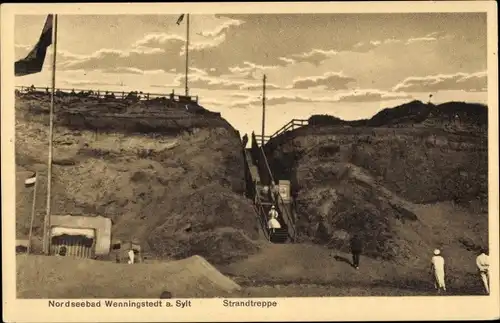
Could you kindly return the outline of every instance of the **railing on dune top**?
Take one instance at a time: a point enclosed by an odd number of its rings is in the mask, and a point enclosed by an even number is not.
[[[294,130],[309,124],[309,121],[306,119],[292,119],[291,121],[286,124],[281,128],[271,135],[269,136],[255,135],[258,143],[263,146],[264,145],[269,141],[274,138],[275,138],[284,133],[291,130]]]
[[[193,102],[198,103],[198,96],[188,96],[178,95],[173,91],[168,94],[148,93],[144,93],[140,91],[118,91],[100,90],[78,89],[72,89],[56,88],[56,96],[68,96],[85,97],[117,99],[125,100],[126,99],[144,100],[159,99],[168,99],[179,102]],[[45,94],[50,95],[50,89],[46,87],[36,87],[32,86],[28,87],[24,86],[16,86],[16,90],[21,94]]]

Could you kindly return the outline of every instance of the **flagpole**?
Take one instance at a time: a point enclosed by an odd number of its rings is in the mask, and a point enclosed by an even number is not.
[[[189,30],[190,16],[191,15],[187,14],[186,29],[186,42],[185,55],[186,59],[185,66],[185,95],[187,96],[189,95],[188,86],[188,77],[189,49]]]
[[[263,88],[262,107],[262,132],[261,145],[264,146],[265,142],[264,143],[265,129],[265,104],[266,96],[265,98],[266,82],[266,75],[264,75],[263,78]]]
[[[32,241],[32,236],[34,220],[35,216],[36,204],[36,197],[38,180],[38,176],[35,172],[35,180],[33,192],[32,205],[31,215],[30,226],[28,244],[28,248],[27,253],[29,254],[31,253]]]
[[[51,101],[49,115],[49,148],[48,157],[47,180],[47,196],[46,211],[44,225],[44,239],[43,243],[44,249],[44,253],[49,256],[50,252],[50,236],[49,232],[50,228],[51,204],[52,173],[52,164],[53,142],[53,134],[54,102],[55,94],[56,64],[57,42],[57,13],[54,17],[54,25],[52,38],[53,40],[53,51],[52,74],[52,84]]]

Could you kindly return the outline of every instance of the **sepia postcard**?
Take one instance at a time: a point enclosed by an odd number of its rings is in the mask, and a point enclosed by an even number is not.
[[[1,9],[1,138],[3,313],[5,322],[154,322],[448,320],[499,319],[498,72],[497,4],[492,1],[367,2],[2,4]]]

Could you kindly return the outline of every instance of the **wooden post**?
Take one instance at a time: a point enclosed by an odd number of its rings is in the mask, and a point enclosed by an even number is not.
[[[55,87],[56,73],[56,65],[57,43],[57,15],[54,15],[53,44],[52,84],[51,101],[49,115],[49,148],[48,157],[47,180],[47,195],[46,212],[44,222],[44,230],[43,249],[45,254],[48,255],[50,254],[50,227],[51,205],[52,172],[52,164],[53,142],[53,128],[54,120],[53,122],[54,106]]]
[[[188,88],[188,83],[189,55],[189,30],[190,16],[191,15],[187,14],[186,26],[186,39],[185,56],[186,60],[185,67],[185,94],[187,97],[189,93]]]
[[[32,235],[34,222],[36,207],[36,198],[37,190],[38,178],[38,174],[37,172],[35,179],[33,194],[32,204],[31,215],[30,225],[28,243],[28,248],[27,253],[30,254],[32,245]]]
[[[262,132],[261,145],[264,146],[265,127],[265,98],[266,80],[266,75],[264,75],[263,78],[263,89],[262,108]]]

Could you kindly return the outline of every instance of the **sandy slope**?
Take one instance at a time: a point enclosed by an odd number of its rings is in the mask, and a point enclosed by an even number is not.
[[[201,257],[196,256],[177,261],[157,263],[145,263],[131,265],[85,259],[79,259],[67,257],[28,256],[24,255],[17,257],[18,266],[17,271],[18,282],[17,289],[17,296],[23,298],[158,298],[163,291],[169,291],[175,298],[200,297],[211,297],[229,295],[239,290],[239,286],[221,274]]]
[[[348,122],[324,116],[316,118],[319,123],[301,128],[270,141],[266,147],[271,166],[277,179],[290,179],[295,203],[297,226],[301,240],[330,245],[345,251],[345,240],[350,233],[357,231],[364,236],[365,252],[372,257],[402,262],[406,262],[423,257],[435,248],[443,248],[457,256],[468,249],[476,251],[487,244],[488,213],[487,156],[486,108],[478,105],[453,103],[436,106],[413,102],[407,105],[384,111],[369,120]],[[436,203],[442,206],[446,203],[456,204],[452,207],[426,208],[422,206]]]
[[[143,241],[147,252],[163,260],[150,264],[130,267],[105,262],[60,260],[46,257],[34,258],[18,257],[18,281],[21,294],[27,296],[102,297],[156,297],[173,283],[179,295],[215,296],[225,294],[213,286],[201,291],[198,286],[212,286],[201,276],[187,274],[177,286],[163,261],[200,254],[245,288],[231,296],[301,296],[422,295],[433,294],[429,271],[430,252],[440,246],[447,261],[450,294],[480,294],[481,290],[474,263],[477,248],[486,244],[487,216],[484,212],[485,139],[438,130],[410,128],[387,129],[322,127],[293,138],[285,138],[269,156],[278,178],[290,178],[299,218],[297,225],[303,243],[292,245],[271,245],[258,241],[259,236],[252,203],[244,197],[243,163],[239,140],[233,130],[218,121],[211,125],[205,121],[195,125],[157,122],[138,125],[130,121],[123,127],[136,129],[167,127],[169,131],[152,134],[118,131],[101,132],[88,127],[96,120],[78,123],[82,129],[58,125],[56,133],[56,164],[54,168],[54,213],[103,214],[114,220],[114,238],[135,238]],[[16,122],[16,160],[19,171],[40,170],[41,186],[35,232],[39,235],[45,203],[44,175],[46,158],[46,130],[43,109],[47,103],[31,99],[17,102],[19,116]],[[354,228],[365,230],[367,244],[360,271],[355,271],[350,267],[345,234]],[[30,191],[22,185],[24,173],[18,173],[17,234],[19,238],[26,236],[29,223]],[[129,114],[145,111],[141,105],[125,106],[105,105]],[[99,102],[77,102],[78,109],[99,108]],[[84,281],[92,281],[92,287],[78,287]],[[126,277],[131,283],[124,284],[120,276]]]
[[[58,102],[54,140],[53,193],[52,213],[57,214],[105,215],[113,220],[113,239],[132,239],[140,241],[147,253],[156,257],[181,258],[199,253],[214,262],[226,262],[233,258],[243,257],[258,250],[258,245],[252,240],[258,237],[252,203],[243,196],[245,189],[242,150],[240,140],[234,129],[218,116],[207,116],[174,107],[166,107],[158,102],[140,103],[109,102],[101,100],[77,99],[70,102],[67,98]],[[27,171],[36,170],[40,173],[34,234],[40,236],[46,200],[47,122],[48,98],[27,97],[16,100],[16,114],[17,214],[16,222],[18,239],[27,238],[33,190],[24,187],[23,180]],[[120,116],[131,116],[123,126],[118,118],[106,131],[97,129],[102,126],[100,118],[84,119],[88,114],[114,113]],[[64,114],[71,114],[72,118],[83,122],[67,124]],[[163,121],[149,118],[151,113],[168,119]]]

